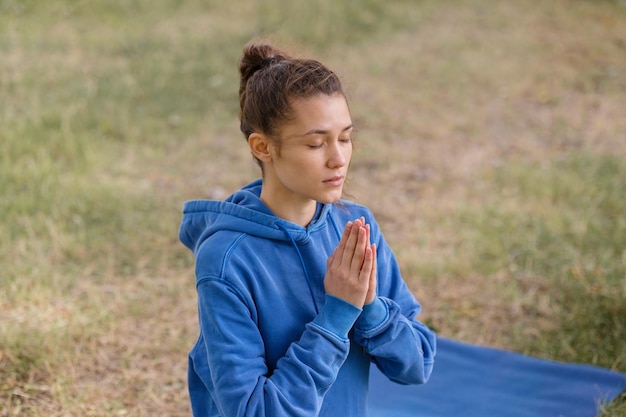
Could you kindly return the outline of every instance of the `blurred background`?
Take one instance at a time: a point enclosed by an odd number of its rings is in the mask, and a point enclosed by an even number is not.
[[[399,259],[405,278],[423,306],[422,320],[446,337],[562,361],[592,364],[626,373],[626,2],[618,0],[499,1],[495,0],[318,0],[310,2],[218,0],[0,0],[0,416],[190,416],[186,387],[186,355],[198,336],[192,255],[177,241],[182,202],[194,198],[223,198],[259,175],[238,128],[238,62],[243,46],[252,39],[268,38],[299,56],[317,58],[338,72],[346,85],[357,133],[348,189],[351,199],[371,207]],[[604,416],[626,416],[625,394],[602,412]]]

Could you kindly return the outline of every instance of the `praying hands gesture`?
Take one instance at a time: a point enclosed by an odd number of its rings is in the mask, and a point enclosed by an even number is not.
[[[354,221],[348,222],[337,247],[328,259],[324,284],[326,292],[360,308],[364,305],[373,302],[376,296],[376,273],[377,269],[376,258],[376,245],[370,243],[370,227],[362,217]]]

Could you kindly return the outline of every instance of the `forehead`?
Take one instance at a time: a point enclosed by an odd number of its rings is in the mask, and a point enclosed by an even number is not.
[[[352,124],[350,113],[346,99],[342,94],[329,95],[321,94],[310,97],[294,99],[290,102],[291,118],[285,122],[281,129],[284,134],[292,135],[305,134],[310,131],[328,131],[343,130]]]

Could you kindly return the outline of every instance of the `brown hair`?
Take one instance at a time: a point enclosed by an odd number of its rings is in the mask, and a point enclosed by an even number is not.
[[[310,59],[295,59],[272,45],[268,43],[253,43],[245,45],[239,66],[240,78],[239,98],[240,102],[240,128],[246,139],[254,132],[262,133],[274,138],[278,132],[279,125],[289,119],[291,115],[290,100],[301,98],[306,98],[321,94],[331,95],[336,94],[345,94],[338,76],[320,62]]]

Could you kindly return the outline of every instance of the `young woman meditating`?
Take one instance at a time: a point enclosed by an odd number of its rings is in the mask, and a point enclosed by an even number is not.
[[[435,354],[435,334],[416,318],[421,308],[401,277],[399,267],[371,212],[367,208],[341,199],[353,150],[352,135],[354,126],[339,77],[318,61],[293,58],[268,43],[247,44],[240,62],[240,126],[252,154],[261,168],[262,178],[252,182],[223,201],[198,200],[185,203],[179,239],[195,254],[200,335],[189,355],[189,390],[194,417],[273,416],[312,416],[367,417],[368,378],[371,361],[392,381],[407,384],[422,384],[430,377]]]

